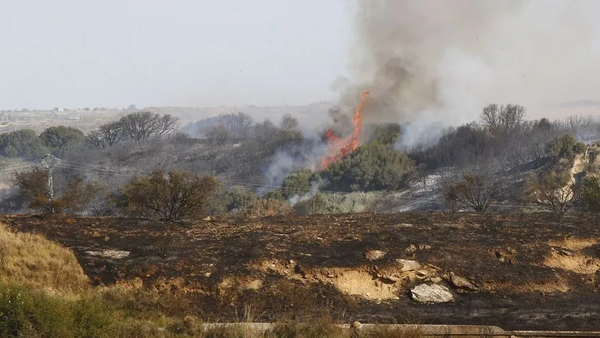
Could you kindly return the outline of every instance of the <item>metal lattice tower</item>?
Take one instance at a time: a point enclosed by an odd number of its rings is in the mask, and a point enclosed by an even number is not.
[[[60,163],[60,159],[51,154],[47,154],[42,157],[39,161],[43,168],[47,170],[48,174],[48,186],[49,202],[52,203],[54,195],[53,180],[53,171],[54,167]]]

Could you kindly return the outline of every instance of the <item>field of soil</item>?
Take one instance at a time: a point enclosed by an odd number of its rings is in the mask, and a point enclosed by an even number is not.
[[[178,310],[194,314],[205,320],[229,321],[251,316],[254,321],[307,320],[325,316],[340,322],[392,323],[467,324],[495,325],[507,330],[530,329],[553,330],[600,330],[600,220],[593,214],[572,214],[561,221],[551,214],[495,215],[420,213],[416,214],[360,214],[280,217],[245,219],[207,219],[194,224],[177,225],[145,220],[110,218],[61,218],[49,219],[31,216],[1,216],[0,221],[16,231],[41,233],[73,250],[87,274],[98,285],[118,284],[130,289],[149,289],[180,300]],[[415,301],[410,289],[422,284],[443,286],[453,295],[453,302],[424,305]]]

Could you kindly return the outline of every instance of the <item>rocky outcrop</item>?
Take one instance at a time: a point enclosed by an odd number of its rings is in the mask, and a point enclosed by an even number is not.
[[[437,284],[429,285],[431,284],[421,284],[412,289],[411,290],[412,299],[416,302],[421,303],[427,304],[431,304],[451,302],[454,300],[454,296],[447,287]]]
[[[457,287],[455,288],[472,291],[477,291],[478,289],[479,288],[465,278],[459,276],[454,274],[455,273],[451,272],[450,273],[445,276],[444,276],[446,280],[452,284],[452,286]]]

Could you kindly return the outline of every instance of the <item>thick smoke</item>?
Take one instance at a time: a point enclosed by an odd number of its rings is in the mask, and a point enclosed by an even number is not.
[[[528,118],[546,117],[561,118],[553,108],[566,102],[600,99],[600,21],[595,17],[600,11],[600,1],[593,0],[357,0],[353,30],[354,38],[349,59],[347,76],[338,78],[332,85],[332,89],[340,95],[338,102],[339,109],[329,113],[330,121],[338,131],[348,130],[353,112],[363,91],[371,91],[370,99],[364,111],[365,123],[382,122],[400,123],[404,125],[400,147],[410,147],[420,143],[435,142],[441,134],[444,126],[461,124],[477,119],[483,107],[492,103],[504,104],[509,103],[524,105],[528,110]],[[308,149],[300,156],[286,152],[279,153],[267,171],[269,185],[278,184],[292,171],[316,163],[315,154],[322,154],[322,149]]]
[[[551,0],[359,0],[355,20],[355,39],[350,57],[348,78],[339,79],[334,86],[340,93],[340,103],[344,111],[351,111],[363,90],[371,91],[372,101],[366,110],[365,117],[366,122],[411,122],[403,140],[406,145],[429,139],[436,131],[428,125],[435,123],[456,124],[474,120],[484,106],[490,103],[516,103],[524,105],[529,109],[529,117],[549,114],[544,109],[569,101],[599,98],[600,77],[596,76],[600,70],[600,28],[594,15],[600,8],[600,2],[592,0],[565,1]]]

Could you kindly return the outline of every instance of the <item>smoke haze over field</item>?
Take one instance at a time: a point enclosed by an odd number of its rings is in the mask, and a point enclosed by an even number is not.
[[[340,93],[340,106],[349,111],[359,101],[361,91],[371,90],[373,100],[366,110],[365,117],[366,121],[411,122],[417,127],[409,129],[409,138],[419,138],[417,130],[422,130],[429,123],[439,121],[449,124],[457,124],[475,119],[483,106],[492,103],[516,103],[528,107],[528,117],[537,117],[544,114],[544,108],[562,103],[582,99],[598,99],[600,95],[600,26],[594,16],[600,9],[600,2],[592,0],[565,1],[553,0],[520,0],[508,1],[486,0],[358,0],[355,19],[355,37],[348,67],[349,77],[336,80],[333,87]]]

